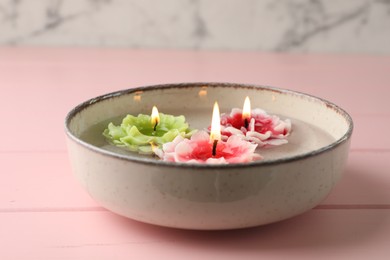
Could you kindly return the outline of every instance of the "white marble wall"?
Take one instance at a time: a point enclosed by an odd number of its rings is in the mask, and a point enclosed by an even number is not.
[[[0,0],[0,45],[81,46],[111,46],[139,48],[174,48],[213,49],[309,52],[349,52],[390,54],[390,0]]]

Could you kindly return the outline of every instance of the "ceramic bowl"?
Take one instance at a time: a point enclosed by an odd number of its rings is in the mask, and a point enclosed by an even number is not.
[[[342,176],[348,154],[353,125],[351,118],[344,110],[325,100],[297,92],[269,87],[251,85],[218,83],[186,83],[141,87],[112,93],[88,100],[73,109],[67,116],[65,126],[69,154],[74,174],[85,189],[100,205],[116,213],[138,221],[175,228],[207,230],[230,229],[258,226],[286,219],[302,213],[316,206],[325,198]],[[228,112],[234,107],[241,108],[246,95],[252,99],[252,108],[259,107],[271,114],[276,114],[283,118],[291,118],[293,130],[288,145],[274,148],[275,154],[270,149],[264,149],[265,160],[248,163],[221,165],[207,165],[176,163],[160,161],[154,158],[135,154],[116,152],[90,142],[85,135],[86,131],[92,127],[127,114],[150,114],[152,106],[156,105],[162,113],[178,115],[185,115],[187,120],[193,128],[206,128],[211,122],[212,107],[215,100],[219,102],[221,112]]]

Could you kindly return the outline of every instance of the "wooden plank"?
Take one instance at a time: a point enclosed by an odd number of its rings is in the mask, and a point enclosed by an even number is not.
[[[76,181],[72,174],[67,154],[65,152],[57,153],[22,153],[0,153],[0,164],[3,168],[0,172],[0,211],[10,211],[51,210],[66,208],[73,208],[98,207]]]
[[[328,197],[322,204],[329,205],[343,205],[347,207],[359,205],[367,208],[374,207],[390,207],[390,177],[389,173],[390,165],[390,152],[384,152],[380,151],[376,152],[368,151],[351,151],[345,173],[339,184],[335,188]]]
[[[388,138],[379,133],[387,131],[387,129],[390,129],[390,116],[357,116],[353,118],[354,122],[354,132],[352,138],[352,142],[351,147],[352,149],[370,151],[374,150],[381,151],[385,150],[390,151],[390,138]]]
[[[345,107],[349,111],[372,114],[382,111],[390,112],[386,102],[382,102],[387,96],[381,94],[386,92],[390,76],[390,58],[381,56],[301,54],[281,54],[250,52],[214,52],[139,50],[113,49],[63,49],[51,50],[47,49],[9,48],[0,48],[0,65],[2,89],[10,85],[22,87],[23,91],[36,90],[44,88],[60,89],[64,88],[74,93],[71,97],[77,102],[111,90],[146,84],[156,84],[166,82],[211,81],[234,82],[243,82],[277,86],[310,93],[330,100]],[[61,103],[68,101],[64,97]]]
[[[162,228],[137,222],[123,218],[108,212],[67,212],[45,213],[0,213],[0,243],[2,247],[0,251],[0,259],[188,259],[327,259],[367,259],[367,255],[372,259],[386,259],[390,253],[388,242],[390,230],[390,210],[314,210],[289,220],[278,223],[256,228],[240,230],[213,232],[190,231]]]
[[[3,138],[0,150],[0,259],[153,259],[157,258],[180,259],[365,259],[387,259],[390,252],[388,245],[390,230],[390,191],[389,166],[390,140],[381,133],[390,127],[390,108],[388,104],[390,73],[390,58],[377,56],[339,55],[317,55],[226,52],[164,51],[80,49],[68,49],[0,48],[0,83],[2,94],[0,134]],[[326,200],[314,210],[290,220],[262,227],[236,231],[204,232],[174,230],[143,224],[117,216],[99,207],[77,183],[72,176],[66,152],[63,122],[65,115],[72,107],[89,98],[120,89],[151,84],[189,81],[209,81],[242,82],[269,85],[301,91],[327,99],[341,106],[353,116],[355,127],[350,157],[344,178]]]

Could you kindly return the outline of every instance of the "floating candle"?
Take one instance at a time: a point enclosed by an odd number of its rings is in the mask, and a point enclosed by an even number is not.
[[[162,149],[156,149],[156,154],[162,159],[166,161],[176,162],[195,163],[223,164],[249,162],[262,159],[263,157],[255,152],[257,145],[246,141],[235,135],[230,136],[226,141],[221,141],[220,124],[220,117],[218,105],[216,102],[213,109],[212,126],[210,135],[205,131],[200,131],[194,134],[190,139],[186,139],[179,135],[172,142],[163,144]]]
[[[291,133],[291,122],[289,119],[283,120],[274,115],[268,115],[264,110],[257,108],[251,110],[250,105],[249,97],[247,97],[244,106],[243,110],[234,107],[229,115],[224,114],[221,118],[221,126],[222,140],[227,140],[227,138],[233,135],[239,136],[244,140],[255,143],[262,147],[265,146],[274,146],[288,143],[286,137]]]
[[[127,115],[122,121],[121,125],[116,126],[112,123],[109,123],[107,129],[104,130],[103,134],[110,143],[128,150],[145,154],[152,154],[155,148],[173,140],[178,136],[189,138],[196,130],[189,130],[189,125],[185,121],[185,116],[176,116],[159,113],[156,107],[153,107],[152,116],[140,114],[136,117],[132,115]]]

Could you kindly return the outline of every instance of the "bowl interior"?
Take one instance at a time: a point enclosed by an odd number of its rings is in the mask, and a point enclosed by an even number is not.
[[[265,87],[234,84],[211,84],[196,83],[192,84],[177,84],[133,89],[117,92],[96,98],[88,101],[75,108],[68,116],[66,124],[70,134],[76,138],[80,138],[89,143],[88,138],[82,137],[86,130],[102,122],[112,121],[118,125],[125,114],[151,114],[152,105],[156,105],[161,113],[177,115],[184,115],[192,128],[205,129],[210,125],[213,105],[216,100],[219,104],[221,113],[229,113],[232,108],[242,108],[243,102],[246,96],[250,97],[253,108],[262,108],[270,114],[275,114],[284,119],[288,118],[292,120],[293,132],[291,136],[292,142],[300,142],[299,138],[308,139],[306,146],[302,150],[294,148],[295,152],[288,156],[311,152],[324,148],[348,138],[352,130],[352,121],[349,115],[332,103],[315,97],[291,91]],[[288,146],[279,150],[282,155],[285,149],[294,149]],[[301,135],[292,135],[298,131]],[[311,126],[311,130],[306,126]]]

